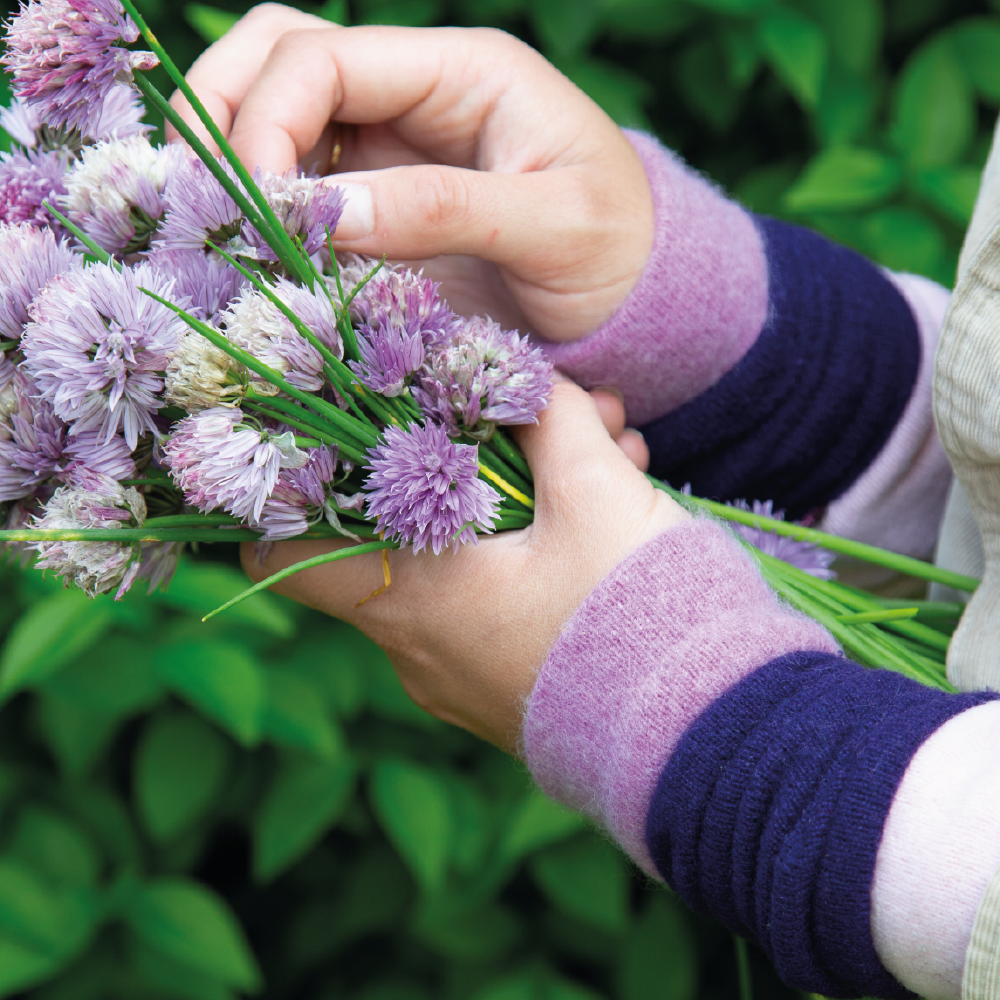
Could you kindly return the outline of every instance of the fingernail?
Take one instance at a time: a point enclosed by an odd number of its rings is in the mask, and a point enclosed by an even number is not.
[[[371,235],[374,229],[374,211],[370,185],[351,182],[337,182],[334,176],[326,179],[326,183],[339,188],[343,192],[345,200],[343,211],[334,235],[337,242],[358,240]]]
[[[618,399],[618,401],[624,403],[624,396],[622,391],[616,387],[607,385],[599,385],[590,390],[591,393],[595,393],[599,392],[604,393]]]

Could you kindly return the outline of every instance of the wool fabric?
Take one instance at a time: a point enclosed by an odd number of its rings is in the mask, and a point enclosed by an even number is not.
[[[529,698],[523,733],[525,758],[538,784],[548,795],[586,813],[610,832],[642,867],[654,874],[644,835],[650,797],[670,754],[690,723],[725,691],[768,660],[801,648],[823,649],[833,656],[838,648],[827,630],[778,601],[742,548],[725,529],[708,519],[694,519],[668,530],[621,562],[584,601],[551,650]]]
[[[693,909],[721,920],[736,933],[758,941],[786,984],[837,999],[874,995],[892,1000],[915,997],[884,968],[873,942],[871,927],[871,887],[883,826],[902,776],[919,746],[948,719],[996,697],[990,693],[947,695],[888,671],[869,670],[828,652],[800,651],[771,660],[717,699],[688,728],[671,756],[653,794],[647,821],[647,845],[660,874]]]

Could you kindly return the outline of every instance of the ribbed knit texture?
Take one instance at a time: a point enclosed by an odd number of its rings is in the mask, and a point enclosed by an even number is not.
[[[690,481],[695,494],[720,498],[770,499],[797,519],[843,495],[884,447],[909,401],[920,365],[921,345],[913,313],[895,286],[870,261],[812,232],[771,219],[758,218],[769,267],[770,311],[768,322],[747,354],[711,388],[666,416],[641,427],[652,455],[651,472],[678,485]]]
[[[645,165],[653,197],[655,217],[654,243],[650,258],[636,288],[614,316],[601,328],[576,343],[544,345],[548,354],[563,372],[587,389],[600,385],[615,386],[622,392],[631,426],[638,426],[678,407],[715,383],[740,360],[755,341],[767,315],[767,271],[761,239],[749,214],[651,137],[635,132],[626,133]]]
[[[722,528],[710,520],[693,520],[667,531],[625,559],[591,593],[567,625],[544,664],[529,701],[523,735],[526,760],[537,782],[548,795],[589,815],[610,832],[642,868],[654,874],[644,837],[648,803],[667,759],[689,724],[724,692],[765,662],[795,649],[813,648],[835,653],[837,646],[825,629],[779,602],[737,542]]]
[[[737,933],[759,942],[786,984],[827,997],[913,997],[883,966],[872,941],[870,895],[877,852],[889,807],[911,758],[932,732],[958,713],[996,697],[988,694],[946,695],[887,671],[869,670],[826,652],[796,652],[768,662],[714,702],[688,728],[670,758],[655,789],[646,825],[649,851],[663,877],[693,909],[719,919]]]
[[[999,870],[989,884],[975,922],[966,959],[962,989],[961,1000],[995,1000],[1000,994],[1000,872]]]

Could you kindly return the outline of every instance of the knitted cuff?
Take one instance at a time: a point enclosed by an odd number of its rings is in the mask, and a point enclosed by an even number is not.
[[[817,649],[836,654],[837,646],[825,629],[779,602],[739,544],[725,530],[710,520],[693,520],[667,531],[628,557],[599,584],[574,615],[545,662],[528,703],[523,739],[527,762],[539,786],[552,797],[586,813],[607,829],[646,872],[656,874],[644,840],[649,800],[665,764],[687,727],[720,695],[763,664],[792,650]]]
[[[644,164],[651,187],[655,214],[654,245],[641,279],[626,301],[605,325],[578,342],[544,345],[554,364],[585,389],[608,384],[623,392],[628,420],[634,427],[667,413],[717,382],[746,352],[757,338],[768,309],[767,269],[762,242],[750,214],[649,136],[634,131],[626,133]]]
[[[691,908],[722,921],[736,933],[758,941],[787,985],[833,998],[875,996],[889,999],[915,996],[884,968],[872,937],[872,887],[876,858],[889,808],[912,757],[933,732],[956,715],[997,696],[986,693],[955,695],[924,687],[894,672],[868,669],[825,653],[797,653],[772,660],[714,702],[690,727],[671,756],[653,796],[647,828],[649,851],[663,876]],[[934,915],[947,921],[950,910]]]

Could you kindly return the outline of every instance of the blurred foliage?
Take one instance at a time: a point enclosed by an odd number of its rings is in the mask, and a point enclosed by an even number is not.
[[[499,752],[428,717],[408,701],[383,655],[353,629],[265,593],[205,625],[199,619],[244,586],[232,554],[221,548],[185,563],[167,594],[91,602],[33,573],[7,567],[0,579],[0,856],[0,996],[23,995],[42,1000],[219,1000],[245,993],[306,1000],[728,1000],[739,992],[731,937],[719,926],[688,913],[669,893],[652,885],[588,825],[534,793],[522,768]],[[490,24],[511,30],[539,48],[622,124],[648,128],[754,209],[813,226],[885,264],[950,282],[1000,100],[1000,16],[984,3],[940,0],[334,0],[313,10],[340,22]],[[225,0],[179,8],[168,0],[143,0],[141,6],[181,65],[189,63],[249,5]],[[757,997],[790,997],[758,952],[751,952]]]

